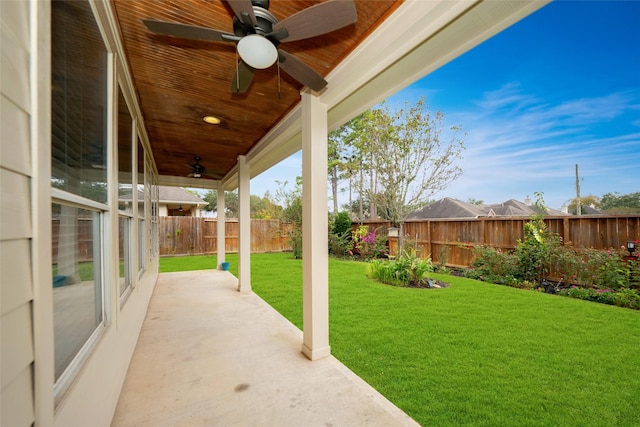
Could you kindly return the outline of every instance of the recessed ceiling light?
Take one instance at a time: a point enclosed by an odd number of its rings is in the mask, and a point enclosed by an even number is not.
[[[212,124],[218,124],[220,123],[220,119],[214,116],[206,116],[202,119],[207,123]]]

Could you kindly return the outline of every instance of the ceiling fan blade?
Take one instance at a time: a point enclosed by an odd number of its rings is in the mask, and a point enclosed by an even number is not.
[[[255,73],[255,69],[246,64],[244,61],[239,61],[237,70],[234,74],[231,85],[231,92],[238,94],[246,92],[250,85],[253,79]]]
[[[226,0],[232,9],[239,20],[243,23],[252,27],[256,27],[257,21],[254,12],[251,0]]]
[[[236,41],[241,39],[233,34],[209,28],[177,23],[153,20],[143,20],[143,22],[149,30],[157,34],[166,35],[188,39],[207,41]]]
[[[280,66],[286,73],[304,85],[315,91],[319,91],[325,87],[327,83],[322,76],[310,67],[292,55],[282,50],[278,50]]]
[[[317,4],[294,14],[284,19],[273,26],[273,35],[283,42],[288,42],[300,40],[313,37],[334,31],[357,21],[357,14],[355,4],[352,0],[330,0],[325,2]]]

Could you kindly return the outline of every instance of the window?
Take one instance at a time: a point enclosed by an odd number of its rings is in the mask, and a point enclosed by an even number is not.
[[[101,242],[101,212],[71,206],[61,203],[54,203],[52,207],[53,213],[53,278],[55,361],[55,375],[58,379],[94,332],[103,321]]]
[[[54,327],[56,398],[60,397],[88,354],[104,323],[104,258],[102,254],[103,217],[107,210],[107,129],[109,105],[107,93],[109,74],[107,52],[88,1],[53,1],[51,6],[52,70],[52,248],[53,259],[52,272]]]
[[[107,202],[107,172],[106,168],[107,150],[107,82],[108,74],[107,65],[108,59],[107,52],[90,8],[87,2],[53,1],[52,7],[52,178],[54,187],[101,203]]]
[[[147,202],[146,189],[149,184],[145,183],[145,151],[141,141],[138,138],[137,147],[137,175],[138,179],[137,183],[138,209],[138,258],[139,274],[141,275],[145,271],[147,258],[146,255],[147,248],[146,239],[146,231],[145,226],[146,210]]]
[[[133,120],[121,89],[118,92],[118,199],[119,221],[119,294],[121,298],[126,298],[127,292],[133,286],[131,246],[131,232],[133,212],[133,164],[132,149],[134,141],[133,127]]]
[[[152,228],[151,233],[152,237],[151,246],[151,252],[153,256],[157,256],[159,253],[159,249],[158,234],[159,230],[158,226],[159,218],[159,188],[158,179],[157,175],[153,175],[153,183],[151,190],[151,196],[152,200],[151,211]]]

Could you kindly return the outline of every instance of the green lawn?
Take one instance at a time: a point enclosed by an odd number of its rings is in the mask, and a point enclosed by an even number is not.
[[[433,275],[452,284],[448,289],[396,289],[365,278],[365,264],[330,259],[330,338],[333,354],[350,368],[421,424],[427,426],[463,425],[484,426],[640,426],[640,312],[626,309],[448,276]],[[301,329],[302,323],[301,260],[294,260],[290,254],[254,254],[251,260],[253,290]],[[169,265],[179,261],[182,269],[212,268],[216,257],[207,257],[204,264],[197,257],[161,259],[161,271],[173,271]],[[233,273],[237,273],[237,256],[227,255]]]

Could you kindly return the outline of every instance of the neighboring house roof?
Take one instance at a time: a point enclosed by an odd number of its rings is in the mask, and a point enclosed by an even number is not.
[[[581,206],[581,209],[582,215],[600,215],[605,214],[600,210],[598,209],[588,205],[586,206]],[[572,215],[576,215],[578,213],[577,212],[576,208],[571,208],[568,213]]]
[[[466,218],[488,217],[501,216],[527,216],[535,215],[540,213],[535,205],[531,205],[512,199],[500,204],[484,205],[478,205],[465,202],[447,197],[418,209],[410,214],[407,219]],[[555,209],[547,208],[546,214],[554,216],[566,216],[567,214]]]
[[[553,216],[566,216],[567,214],[557,209],[547,208],[546,212],[542,212],[533,205],[522,202],[514,199],[511,199],[503,203],[492,205],[485,205],[486,208],[494,209],[493,210],[496,216],[525,216],[536,215],[542,213]]]
[[[480,205],[471,204],[447,197],[429,204],[411,213],[406,219],[446,218],[475,218],[479,216],[486,216]]]
[[[159,186],[159,204],[171,204],[194,205],[207,205],[207,202],[206,202],[183,188],[179,187],[163,186]],[[122,195],[119,198],[120,201],[128,201],[132,199],[132,193],[128,194]],[[143,191],[138,191],[138,199],[144,197]]]
[[[182,188],[181,187],[161,186],[159,188],[159,203],[169,203],[176,204],[174,203],[189,204],[205,205],[208,203],[203,200]]]

